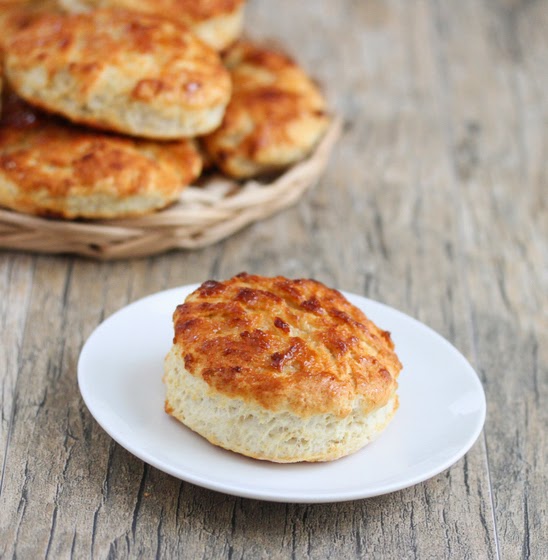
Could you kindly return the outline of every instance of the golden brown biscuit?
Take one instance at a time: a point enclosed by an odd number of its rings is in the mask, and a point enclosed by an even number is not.
[[[6,108],[0,123],[0,205],[23,213],[66,218],[109,218],[141,215],[164,207],[176,200],[183,189],[200,174],[201,166],[200,156],[189,140],[161,143],[115,136],[83,129],[44,115],[12,96],[5,99]]]
[[[231,44],[240,36],[243,26],[244,0],[59,0],[61,5],[67,10],[76,12],[105,7],[124,8],[143,12],[160,14],[174,21],[179,21],[186,25],[204,42],[217,50],[223,50]]]
[[[325,131],[329,121],[324,100],[318,88],[292,60],[282,54],[247,43],[239,43],[229,50],[225,61],[231,73],[233,84],[233,95],[220,127],[204,138],[205,149],[223,172],[236,178],[245,178],[281,169],[294,163],[306,156],[314,147]]]
[[[281,277],[271,278],[242,274],[224,282],[206,281],[179,306],[173,316],[175,333],[173,346],[166,359],[164,381],[167,389],[165,410],[214,444],[252,457],[279,462],[314,461],[332,460],[355,451],[370,441],[385,427],[397,408],[397,380],[401,367],[389,334],[376,326],[357,308],[348,302],[340,293],[312,280],[291,280]]]
[[[231,92],[230,78],[216,52],[197,39],[183,26],[159,17],[122,10],[99,10],[91,13],[70,15],[48,14],[39,17],[13,36],[6,46],[6,76],[17,93],[32,104],[64,116],[75,122],[143,137],[162,139],[170,139],[193,136],[212,130],[220,123]]]

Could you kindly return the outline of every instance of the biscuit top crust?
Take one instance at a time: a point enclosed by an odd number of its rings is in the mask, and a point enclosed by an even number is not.
[[[162,14],[167,17],[176,19],[190,25],[204,22],[213,18],[230,15],[238,11],[243,5],[246,0],[61,0],[61,4],[80,9],[88,8],[122,8],[150,13]]]
[[[191,22],[199,22],[211,19],[216,17],[229,15],[239,10],[243,5],[245,0],[161,0],[157,7],[162,7],[175,13],[185,14],[183,17],[188,17]],[[135,0],[139,3],[145,3],[147,0]],[[152,2],[148,0],[150,5]]]
[[[66,80],[68,76],[78,85],[77,98],[85,102],[91,93],[109,87],[130,100],[165,106],[180,105],[190,108],[205,108],[226,101],[231,89],[230,78],[217,53],[198,39],[183,25],[157,16],[120,9],[103,9],[81,14],[43,14],[14,35],[7,45],[6,63],[11,80],[16,88],[21,76],[34,71],[46,72],[50,80]]]
[[[281,129],[284,122],[290,122],[302,114],[311,112],[321,117],[325,117],[326,103],[318,87],[290,57],[281,52],[258,46],[252,43],[241,41],[227,51],[224,62],[231,73],[233,84],[233,101],[231,105],[238,103],[247,108],[249,112],[257,117],[255,121],[262,125],[266,125],[268,121],[268,113],[274,109],[276,117],[275,123]]]
[[[32,2],[28,0],[0,0],[0,49],[4,49],[11,37],[17,32],[25,28],[36,18],[47,12],[51,13],[60,11],[53,0],[45,0]]]
[[[0,175],[17,186],[19,203],[39,213],[41,196],[64,198],[74,196],[98,195],[105,193],[123,198],[134,195],[151,193],[170,200],[201,173],[201,158],[193,143],[187,140],[160,143],[101,133],[79,127],[41,113],[12,94],[4,98],[4,109],[0,123]]]
[[[226,281],[206,281],[177,308],[173,316],[175,332],[174,343],[180,352],[186,368],[192,375],[200,377],[214,390],[231,397],[254,403],[269,410],[288,410],[301,417],[328,412],[344,418],[356,406],[366,412],[371,412],[385,405],[395,392],[401,365],[394,351],[394,346],[389,333],[378,328],[340,293],[316,281],[307,279],[290,280],[283,277],[267,278],[243,273]]]
[[[244,4],[244,0],[95,0],[95,3],[101,6],[118,7],[152,13],[162,14],[168,17],[175,17],[189,25],[209,20],[213,18],[229,15],[237,11]]]

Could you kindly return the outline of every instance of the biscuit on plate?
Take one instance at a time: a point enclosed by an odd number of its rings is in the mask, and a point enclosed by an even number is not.
[[[10,96],[4,99],[5,109],[0,124],[0,205],[23,213],[71,219],[76,218],[100,219],[141,215],[163,208],[177,199],[181,192],[201,172],[201,159],[193,144],[188,139],[163,143],[116,136],[81,128],[41,114],[18,99]]]
[[[60,5],[70,11],[77,12],[102,7],[120,7],[143,12],[161,14],[167,18],[184,23],[205,43],[217,50],[223,50],[235,41],[240,35],[242,30],[245,0],[59,0]]]
[[[186,27],[160,17],[123,10],[106,9],[82,14],[43,14],[17,33],[6,44],[5,71],[10,84],[21,97],[39,107],[64,116],[74,122],[137,136],[159,139],[174,139],[202,134],[216,128],[221,121],[231,93],[230,77],[216,52],[196,38]]]
[[[326,130],[329,120],[324,99],[319,89],[307,75],[286,55],[242,41],[227,51],[225,62],[231,73],[233,84],[233,94],[220,127],[204,138],[204,144],[208,153],[222,171],[235,178],[245,178],[279,170],[298,161],[310,153]]]
[[[277,462],[320,461],[333,460],[356,451],[371,441],[385,428],[398,407],[397,380],[401,367],[389,334],[376,326],[340,293],[312,280],[290,280],[282,277],[268,278],[243,273],[224,282],[206,281],[179,306],[173,316],[175,334],[172,348],[165,360],[166,411],[215,445],[255,458]]]

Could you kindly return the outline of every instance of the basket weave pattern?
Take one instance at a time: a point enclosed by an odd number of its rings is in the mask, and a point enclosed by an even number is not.
[[[252,222],[263,219],[297,202],[307,189],[315,184],[325,168],[332,148],[340,134],[341,122],[335,118],[321,142],[309,157],[288,170],[268,185],[251,180],[241,185],[229,179],[217,177],[211,179],[203,186],[186,188],[177,203],[162,211],[138,218],[96,221],[68,221],[31,216],[0,208],[0,247],[44,253],[72,253],[103,260],[121,259],[156,254],[175,248],[192,249],[204,247],[229,236]]]

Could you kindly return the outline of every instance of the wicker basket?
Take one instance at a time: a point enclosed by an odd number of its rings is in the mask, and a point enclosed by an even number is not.
[[[241,185],[225,178],[214,177],[201,187],[190,187],[184,190],[178,203],[160,212],[137,218],[102,221],[67,221],[31,216],[0,208],[0,247],[44,253],[66,253],[77,254],[103,260],[130,258],[155,254],[174,248],[193,249],[204,247],[227,237],[250,223],[267,217],[295,203],[307,189],[317,182],[327,163],[332,148],[340,134],[341,126],[340,120],[334,119],[326,135],[311,156],[288,170],[268,185],[251,180]]]

